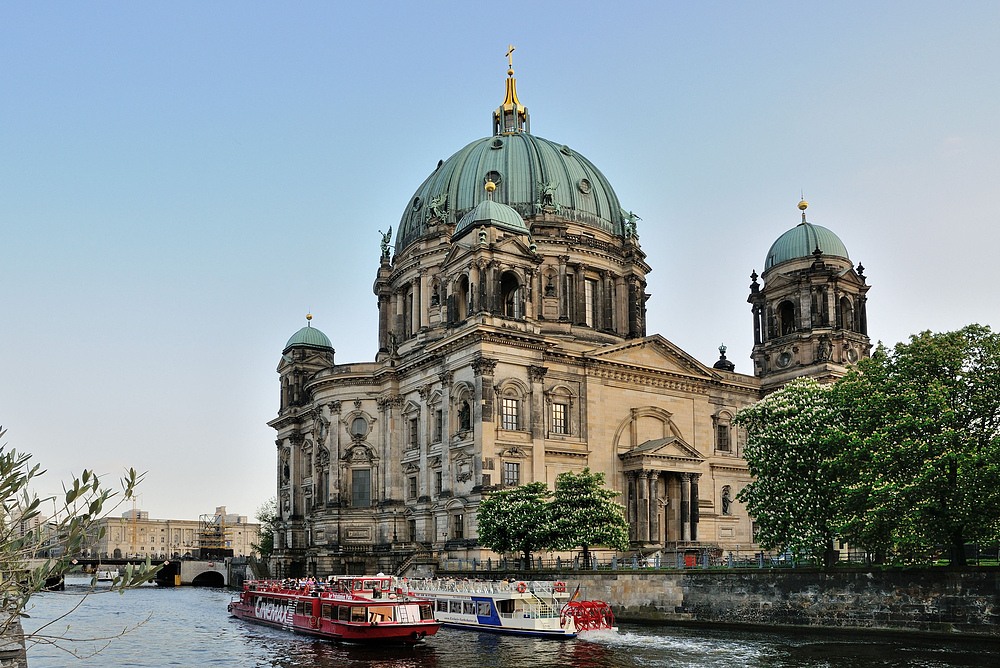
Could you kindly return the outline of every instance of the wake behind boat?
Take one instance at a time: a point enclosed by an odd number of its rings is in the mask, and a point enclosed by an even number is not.
[[[229,603],[229,613],[238,618],[298,633],[340,642],[359,643],[387,642],[416,643],[437,632],[441,625],[434,618],[432,602],[408,595],[401,589],[393,587],[393,577],[380,576],[334,576],[326,581],[265,580],[245,582],[239,598]]]
[[[482,631],[553,638],[572,638],[582,631],[614,629],[614,616],[607,602],[579,600],[579,587],[571,594],[565,582],[557,581],[495,581],[443,578],[428,579],[407,579],[401,581],[407,594],[424,597],[434,602],[435,617],[446,626]]]

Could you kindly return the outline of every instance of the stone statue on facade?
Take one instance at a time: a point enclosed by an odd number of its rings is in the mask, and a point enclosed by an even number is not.
[[[389,257],[389,246],[392,235],[393,228],[390,226],[387,231],[383,233],[380,229],[379,232],[382,236],[380,244],[381,248],[381,253],[383,257]]]

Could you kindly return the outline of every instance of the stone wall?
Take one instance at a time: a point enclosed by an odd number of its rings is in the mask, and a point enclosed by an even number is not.
[[[677,572],[645,571],[587,574],[565,573],[567,582],[582,585],[586,598],[609,600],[619,621],[670,622],[797,627],[825,627],[979,635],[1000,638],[1000,569],[950,570],[842,571],[829,573],[808,569],[704,571],[695,569]]]

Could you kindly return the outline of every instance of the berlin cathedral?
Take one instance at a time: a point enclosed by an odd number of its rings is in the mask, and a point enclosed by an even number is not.
[[[636,217],[623,207],[606,176],[584,156],[566,145],[531,134],[528,110],[520,101],[511,64],[502,103],[493,113],[491,134],[466,145],[436,167],[404,205],[394,241],[384,233],[373,287],[378,308],[378,351],[374,361],[336,362],[332,340],[309,323],[289,338],[279,361],[280,410],[268,424],[276,430],[278,520],[273,563],[276,576],[398,571],[412,564],[444,566],[450,561],[499,557],[477,543],[477,506],[492,491],[542,480],[552,489],[560,472],[603,472],[607,486],[618,492],[631,531],[629,556],[704,551],[755,550],[754,524],[736,495],[751,479],[742,454],[745,436],[731,421],[738,410],[803,375],[828,383],[869,352],[864,267],[853,264],[843,243],[831,230],[806,222],[806,202],[800,202],[802,222],[780,236],[767,251],[762,275],[752,274],[748,301],[752,315],[753,375],[739,374],[724,353],[709,367],[646,327],[646,275],[651,269],[637,234]]]

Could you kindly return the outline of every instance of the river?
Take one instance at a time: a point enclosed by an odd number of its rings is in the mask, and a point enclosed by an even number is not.
[[[233,594],[228,590],[144,587],[121,594],[103,591],[87,596],[86,580],[70,580],[65,592],[42,593],[33,598],[25,628],[48,637],[76,638],[72,640],[29,642],[29,668],[62,668],[76,666],[140,667],[339,668],[494,668],[544,668],[567,666],[586,668],[708,667],[735,668],[754,666],[773,668],[838,667],[856,668],[893,667],[940,668],[958,666],[1000,666],[1000,644],[966,639],[946,640],[836,634],[753,632],[621,624],[618,633],[599,633],[571,641],[535,640],[442,628],[439,633],[416,647],[352,647],[315,640],[229,618],[226,607]],[[124,629],[130,629],[124,637],[116,638]]]

